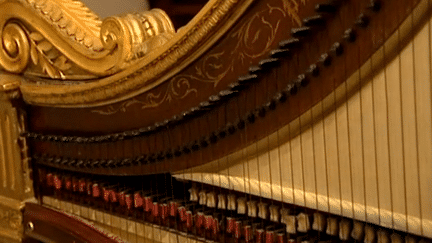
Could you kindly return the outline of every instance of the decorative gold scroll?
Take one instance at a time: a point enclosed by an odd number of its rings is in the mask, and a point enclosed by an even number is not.
[[[195,60],[199,56],[210,48],[236,21],[254,0],[210,0],[203,8],[187,25],[182,28],[165,44],[156,50],[152,43],[151,48],[155,50],[141,58],[139,53],[146,47],[133,48],[136,43],[140,43],[139,38],[132,41],[128,35],[118,35],[119,31],[127,29],[137,23],[130,19],[132,15],[120,19],[116,17],[106,19],[102,24],[101,32],[106,38],[102,37],[100,41],[104,44],[104,48],[112,48],[111,44],[123,37],[123,45],[118,45],[109,56],[106,50],[96,51],[74,41],[58,38],[61,32],[57,32],[53,37],[43,31],[54,28],[50,25],[46,26],[46,20],[38,29],[44,37],[49,38],[50,43],[58,43],[57,40],[67,42],[62,47],[67,46],[61,53],[75,53],[80,50],[87,54],[87,59],[80,60],[81,68],[89,66],[105,72],[99,73],[89,69],[90,72],[109,76],[88,82],[72,82],[67,85],[60,82],[56,83],[52,80],[42,80],[28,79],[21,84],[21,91],[26,102],[37,105],[64,107],[91,107],[121,101],[151,89],[168,79]],[[107,65],[117,61],[121,57],[127,60],[131,57],[127,52],[115,51],[122,48],[126,49],[131,48],[137,51],[136,58],[131,62],[123,61],[123,65],[118,65],[110,69],[113,65]],[[161,27],[167,25],[168,20],[163,20],[162,16],[158,15],[158,22]],[[78,45],[79,49],[68,48],[72,46]],[[72,63],[77,63],[77,60],[71,58]],[[83,57],[78,54],[71,57]],[[107,35],[105,31],[112,33]],[[159,35],[162,39],[165,35]]]
[[[120,71],[138,60],[155,48],[163,44],[174,35],[175,31],[170,20],[163,10],[155,9],[141,13],[110,17],[102,21],[80,1],[76,0],[2,0],[0,4],[0,35],[1,39],[0,60],[0,67],[6,71],[13,73],[23,73],[27,76],[37,76],[58,79],[86,79],[109,75]]]

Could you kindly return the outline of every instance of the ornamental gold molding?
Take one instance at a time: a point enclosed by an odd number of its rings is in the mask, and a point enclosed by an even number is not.
[[[91,107],[121,101],[149,90],[160,84],[188,65],[212,46],[236,21],[254,0],[210,0],[189,24],[180,29],[175,35],[164,44],[147,55],[142,56],[138,53],[135,58],[125,52],[113,52],[118,53],[124,53],[122,58],[128,60],[132,57],[131,62],[124,61],[124,65],[117,66],[113,69],[107,69],[106,63],[111,63],[108,59],[113,58],[114,54],[105,56],[104,60],[100,59],[99,65],[92,64],[100,69],[109,70],[104,74],[108,77],[95,79],[91,82],[68,82],[66,86],[61,82],[56,82],[52,80],[27,78],[21,85],[21,91],[26,102],[37,105],[64,107]],[[129,29],[127,27],[135,24],[121,25],[118,18],[109,18],[102,23],[101,34],[107,38],[100,38],[105,48],[112,48],[111,43],[117,43],[122,37],[122,42],[127,44],[113,49],[130,48],[140,51],[144,51],[145,47],[138,47],[134,49],[135,44],[129,44],[128,35],[118,35],[119,30]],[[103,52],[91,51],[88,57],[95,55],[101,56]],[[81,69],[88,65],[89,60],[83,60]],[[69,50],[61,53],[70,53],[76,50]],[[105,30],[110,31],[112,35],[106,34]],[[68,45],[77,44],[69,41]],[[46,30],[40,26],[39,31]],[[71,58],[72,63],[78,63]],[[50,36],[45,33],[44,38]],[[164,41],[156,40],[160,44]],[[54,43],[51,38],[49,43]],[[162,22],[166,24],[168,20]],[[86,48],[82,45],[81,49]]]
[[[19,104],[20,93],[19,92],[19,86],[21,82],[21,77],[14,75],[0,74],[0,242],[21,242],[22,235],[23,231],[22,226],[22,210],[25,201],[34,200],[34,195],[31,177],[31,170],[29,165],[28,148],[26,141],[24,137],[18,135],[26,130],[25,123],[26,120],[25,115]]]
[[[0,35],[1,39],[0,60],[0,67],[4,70],[12,73],[23,74],[28,77],[37,77],[55,79],[87,79],[110,75],[126,68],[144,56],[152,50],[163,44],[175,34],[174,28],[170,20],[162,10],[156,9],[140,13],[109,17],[102,21],[99,17],[78,0],[0,0]]]

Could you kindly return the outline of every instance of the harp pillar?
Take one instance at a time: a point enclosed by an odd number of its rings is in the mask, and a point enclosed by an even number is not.
[[[23,234],[24,228],[22,224],[22,211],[25,202],[34,201],[34,195],[33,186],[30,178],[29,160],[27,154],[27,145],[25,139],[19,136],[25,129],[25,114],[22,109],[19,89],[20,79],[19,77],[1,73],[0,78],[0,172],[0,242],[21,242]]]

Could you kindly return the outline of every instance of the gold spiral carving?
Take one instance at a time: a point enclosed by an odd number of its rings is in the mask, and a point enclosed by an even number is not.
[[[166,42],[175,34],[171,21],[164,11],[156,9],[139,13],[111,17],[102,21],[78,0],[29,0],[25,1],[3,0],[0,4],[0,29],[1,45],[0,68],[12,73],[22,73],[26,76],[31,78],[35,76],[44,78],[77,80],[92,79],[103,76],[108,76],[121,71]]]
[[[10,22],[4,26],[3,31],[1,36],[2,42],[2,48],[0,52],[0,64],[6,71],[14,73],[20,73],[25,69],[28,64],[29,58],[29,53],[30,47],[28,39],[26,33],[20,25],[16,23]]]
[[[223,36],[242,15],[254,0],[210,0],[200,12],[185,26],[162,46],[160,44],[170,36],[163,33],[138,45],[131,44],[132,50],[144,50],[156,43],[161,47],[140,59],[134,59],[141,56],[140,51],[133,52],[132,59],[126,60],[120,66],[123,70],[110,76],[86,83],[72,83],[66,86],[45,82],[41,83],[23,82],[21,86],[21,91],[26,102],[37,105],[65,107],[92,107],[122,101],[149,90],[165,81],[198,58]],[[127,18],[121,17],[114,20],[106,20],[102,25],[102,31],[101,42],[105,42],[105,47],[117,47],[111,52],[116,54],[120,46],[117,39],[121,37],[122,28],[130,24],[124,22]],[[169,29],[170,21],[166,15],[161,16],[154,12],[146,17],[150,20],[155,18],[156,26]],[[104,32],[103,26],[108,24],[112,26],[108,32]],[[107,56],[117,60],[120,57],[113,54]],[[226,20],[229,15],[229,21]],[[134,18],[142,18],[138,16]]]
[[[129,14],[125,16],[117,16],[109,17],[103,21],[100,32],[100,36],[104,49],[109,50],[115,50],[116,46],[121,56],[122,63],[117,64],[121,67],[132,60],[139,58],[150,52],[151,48],[156,48],[170,39],[175,32],[174,28],[170,20],[162,10],[158,9],[154,9],[143,13],[133,14]]]

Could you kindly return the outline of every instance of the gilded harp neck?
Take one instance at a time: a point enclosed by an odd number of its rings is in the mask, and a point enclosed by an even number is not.
[[[175,31],[169,17],[161,10],[156,9],[135,14],[129,14],[125,16],[115,16],[107,18],[103,21],[80,1],[73,0],[55,1],[32,1],[4,1],[0,2],[2,12],[0,22],[3,48],[1,52],[0,65],[5,71],[16,73],[23,73],[26,77],[59,79],[64,80],[86,80],[111,75],[125,69],[156,48],[167,42],[174,35]]]

